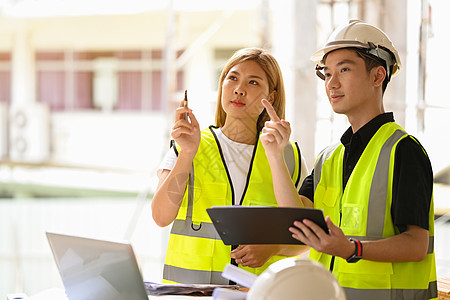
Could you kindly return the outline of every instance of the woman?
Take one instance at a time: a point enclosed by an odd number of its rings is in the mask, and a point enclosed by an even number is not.
[[[159,183],[152,202],[152,214],[156,223],[163,227],[173,223],[163,274],[164,282],[181,283],[227,284],[228,280],[222,279],[221,272],[229,262],[237,264],[258,275],[272,263],[284,257],[300,254],[300,247],[280,245],[241,245],[233,250],[231,246],[225,246],[218,236],[205,209],[213,206],[236,205],[252,205],[277,206],[272,185],[272,178],[269,165],[259,138],[260,131],[269,118],[260,100],[265,99],[272,104],[279,117],[284,118],[285,98],[283,78],[278,64],[272,55],[259,48],[246,48],[236,52],[227,63],[220,76],[215,125],[200,132],[198,123],[192,111],[181,103],[176,112],[176,120],[170,133],[176,144],[166,156],[159,171]],[[289,143],[286,147],[286,155],[291,177],[296,186],[300,184],[303,177],[308,174],[297,143]]]

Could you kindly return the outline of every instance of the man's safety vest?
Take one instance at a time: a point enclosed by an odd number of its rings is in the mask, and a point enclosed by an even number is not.
[[[325,215],[330,217],[333,223],[340,227],[346,236],[363,241],[377,240],[390,237],[400,233],[394,225],[391,213],[393,178],[396,147],[399,141],[409,135],[394,121],[383,125],[371,139],[353,170],[344,191],[343,188],[343,160],[345,148],[342,144],[328,147],[319,155],[314,168],[314,207],[323,210]],[[348,299],[437,299],[437,289],[434,247],[434,214],[433,199],[431,199],[429,215],[429,245],[427,254],[425,259],[419,262],[403,262],[399,263],[383,262],[376,262],[362,259],[355,263],[347,263],[345,259],[334,257],[333,272],[341,286],[345,289]],[[329,268],[332,261],[332,256],[310,249],[310,258],[320,262]]]
[[[202,131],[200,144],[191,169],[184,197],[177,216],[173,224],[169,240],[163,274],[163,282],[170,283],[227,284],[229,281],[220,275],[230,261],[231,246],[224,244],[218,235],[206,210],[213,206],[233,205],[235,197],[230,176],[217,139],[211,128]],[[246,183],[240,205],[247,206],[278,206],[274,195],[271,170],[263,147],[259,138],[253,151]],[[294,183],[298,184],[301,174],[301,157],[299,148],[296,143],[289,143],[285,150],[285,159]],[[285,257],[281,256],[273,256],[260,268],[243,267],[248,271],[259,274],[271,264]]]

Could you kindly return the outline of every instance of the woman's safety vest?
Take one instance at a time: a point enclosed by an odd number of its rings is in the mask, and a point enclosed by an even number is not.
[[[211,128],[202,131],[200,144],[191,169],[184,197],[177,216],[174,221],[169,239],[163,274],[163,282],[168,283],[226,284],[230,282],[221,276],[225,266],[231,262],[231,246],[224,244],[217,233],[208,214],[206,209],[215,206],[233,205],[235,197],[230,176],[218,141]],[[258,138],[250,163],[246,185],[239,205],[245,206],[278,206],[274,195],[271,171],[264,148]],[[297,143],[289,143],[285,150],[285,159],[295,185],[299,182],[301,169],[300,151]],[[273,256],[260,268],[243,267],[248,271],[259,274],[271,264],[285,257],[281,256]]]
[[[343,166],[344,146],[340,144],[327,148],[319,155],[314,168],[314,207],[323,210],[325,215],[341,228],[346,236],[351,237],[364,241],[377,240],[390,237],[399,233],[392,220],[391,213],[393,178],[396,147],[399,141],[409,135],[396,123],[391,122],[383,125],[372,138],[361,156],[352,173],[343,191]],[[429,215],[429,243],[428,252],[425,259],[419,262],[404,262],[400,263],[382,262],[376,262],[362,259],[355,263],[347,263],[345,259],[334,257],[333,272],[341,286],[345,289],[348,299],[437,299],[437,289],[434,247],[434,215],[433,200],[431,200]],[[320,262],[329,268],[333,260],[332,256],[310,249],[310,258]]]

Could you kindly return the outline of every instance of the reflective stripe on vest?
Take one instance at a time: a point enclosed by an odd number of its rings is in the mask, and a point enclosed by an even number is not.
[[[348,300],[349,299],[379,300],[382,299],[398,300],[413,299],[431,299],[438,298],[437,287],[437,280],[429,283],[428,289],[421,289],[423,290],[415,289],[373,289],[369,290],[350,288],[344,288]]]
[[[204,211],[208,207],[204,204],[206,177],[213,178],[215,183],[221,186],[224,181],[228,185],[227,190],[222,190],[222,198],[227,198],[227,194],[231,194],[234,199],[234,194],[230,184],[231,180],[221,152],[220,145],[211,129],[202,131],[202,141],[190,171],[188,183],[183,202],[185,211],[180,213],[174,221],[169,239],[169,245],[163,272],[164,283],[185,283],[226,284],[229,282],[220,275],[224,266],[231,261],[230,255],[231,247],[224,245],[209,218],[199,217]],[[267,184],[267,174],[271,174],[262,144],[259,140],[253,152],[246,188],[244,192],[242,205],[252,205],[254,199],[263,205],[277,206],[275,198],[267,194],[267,189],[271,189],[273,195],[273,186]],[[285,160],[294,182],[298,183],[301,175],[300,149],[296,143],[289,143],[284,151]],[[272,263],[285,257],[283,256],[273,256],[262,268],[243,268],[249,271],[259,274]],[[229,205],[233,202],[229,198],[226,202],[218,203],[212,202],[208,205]],[[253,186],[255,181],[265,186],[261,191]],[[214,164],[213,166],[200,161],[203,157]],[[196,247],[201,253],[188,253],[195,250],[190,247]],[[189,262],[193,256],[198,262]],[[197,170],[204,175],[195,174]],[[214,194],[221,194],[220,190]],[[186,249],[173,249],[182,247]],[[252,201],[246,201],[250,197]],[[215,164],[216,160],[220,165]],[[262,177],[259,173],[263,173]]]
[[[354,237],[360,240],[377,240],[391,236],[395,234],[391,219],[385,219],[390,215],[391,195],[387,193],[392,190],[393,163],[395,156],[395,148],[400,140],[408,135],[396,123],[387,123],[379,129],[370,142],[374,143],[371,148],[366,148],[363,154],[355,167],[352,177],[365,181],[362,185],[349,179],[345,192],[341,190],[335,191],[338,182],[342,185],[341,179],[329,175],[337,174],[336,170],[342,170],[344,148],[342,144],[332,146],[322,152],[319,156],[314,167],[314,192],[320,187],[323,198],[314,202],[334,215],[335,221],[342,221],[341,228],[348,237]],[[335,258],[333,273],[346,291],[348,299],[429,299],[436,298],[437,293],[434,254],[434,245],[433,201],[432,200],[429,215],[430,228],[427,257],[420,262],[390,263],[379,263],[366,260],[361,260],[354,264],[347,263],[340,257]],[[331,256],[311,250],[311,258],[323,262],[328,268]],[[356,219],[362,212],[353,212],[354,209],[362,210],[360,205],[364,205],[366,195],[357,193],[368,193],[367,212],[361,215],[364,220]],[[365,223],[365,227],[355,227],[357,231],[349,235],[352,220],[356,225]],[[326,162],[327,174],[322,184],[322,172]],[[337,203],[331,201],[326,196],[335,196]],[[328,185],[331,190],[328,195],[323,194],[324,188],[326,192]],[[349,193],[354,187],[357,192],[350,197]],[[372,180],[358,176],[371,176]],[[369,168],[361,169],[361,165]],[[367,185],[367,179],[372,183]],[[334,205],[328,207],[323,204]],[[360,201],[351,201],[353,198]]]
[[[329,159],[336,149],[336,148],[342,144],[338,143],[336,144],[326,148],[320,153],[319,153],[318,157],[315,162],[314,167],[314,192],[321,178],[322,167],[324,162],[328,159]]]
[[[222,272],[216,271],[210,271],[192,270],[183,268],[179,268],[174,266],[169,265],[165,265],[163,272],[163,278],[170,278],[170,281],[177,283],[182,282],[186,284],[196,284],[199,282],[214,282],[215,284],[219,284],[228,285],[230,281],[222,276]]]

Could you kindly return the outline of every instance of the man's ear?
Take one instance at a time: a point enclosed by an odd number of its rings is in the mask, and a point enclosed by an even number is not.
[[[382,85],[386,77],[386,70],[384,67],[380,66],[379,66],[371,70],[373,70],[373,76],[374,74],[373,80],[374,86],[378,87]]]

